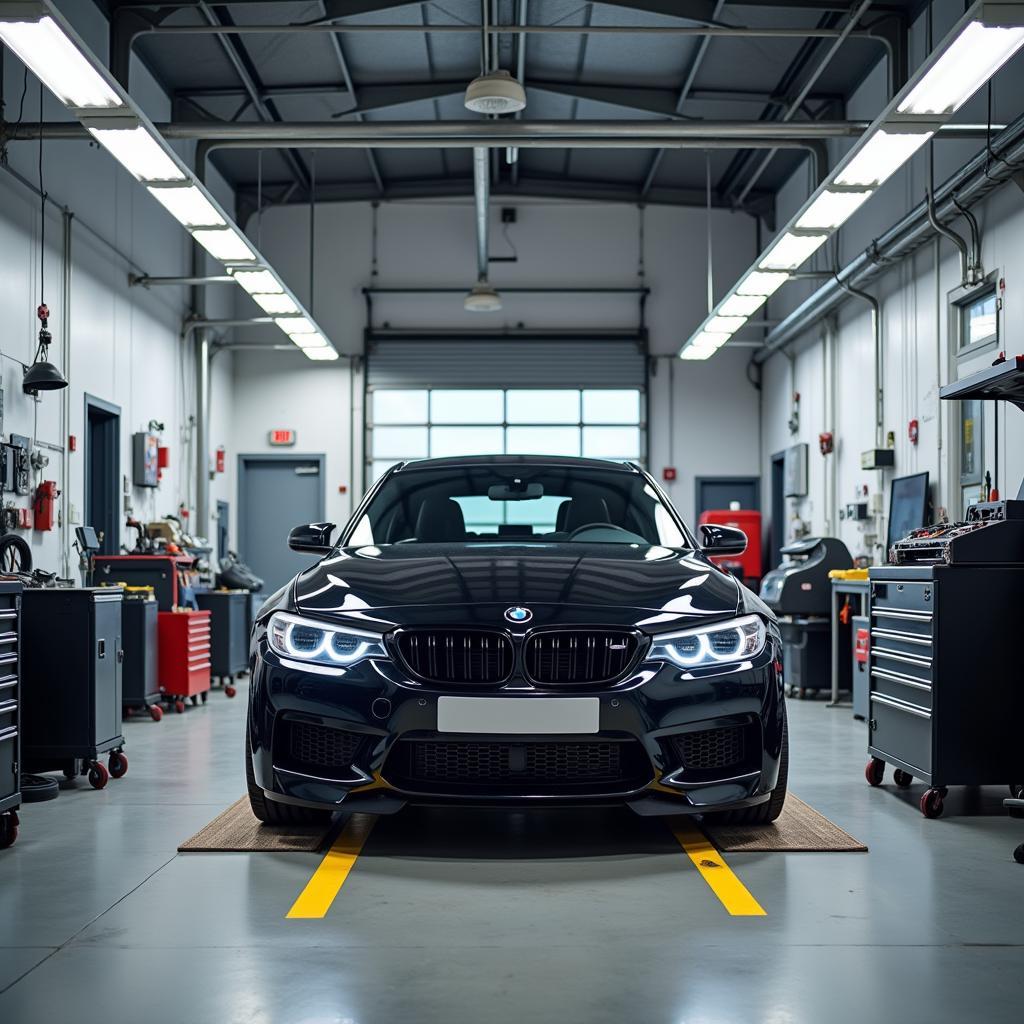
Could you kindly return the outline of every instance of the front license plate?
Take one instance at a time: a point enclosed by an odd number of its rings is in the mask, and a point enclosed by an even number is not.
[[[438,731],[449,733],[516,734],[593,734],[599,731],[600,700],[596,697],[569,698],[563,697],[553,698],[447,697],[438,698]]]

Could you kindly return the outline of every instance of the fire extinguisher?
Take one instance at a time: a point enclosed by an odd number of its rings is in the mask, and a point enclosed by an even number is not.
[[[33,503],[34,519],[34,529],[42,531],[52,531],[55,524],[55,512],[57,499],[61,493],[55,481],[41,481],[36,490]]]

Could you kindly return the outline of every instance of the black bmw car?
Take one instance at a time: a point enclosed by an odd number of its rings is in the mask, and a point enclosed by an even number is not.
[[[772,613],[755,595],[710,561],[708,554],[739,553],[747,541],[737,529],[703,526],[699,543],[650,476],[636,465],[568,457],[485,456],[405,462],[388,471],[369,492],[334,545],[332,523],[293,529],[290,546],[322,557],[266,602],[254,625],[246,766],[251,805],[258,819],[275,824],[312,822],[342,808],[390,814],[408,802],[502,804],[625,803],[641,814],[700,813],[735,821],[768,822],[779,816],[786,796],[788,747],[779,633]]]

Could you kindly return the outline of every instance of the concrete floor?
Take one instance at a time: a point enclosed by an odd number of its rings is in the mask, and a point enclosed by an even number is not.
[[[413,809],[380,821],[324,920],[285,920],[287,911],[321,860],[306,854],[176,854],[175,847],[241,794],[244,684],[236,701],[215,692],[208,705],[153,723],[146,719],[125,723],[130,774],[97,793],[81,782],[51,803],[25,807],[20,841],[0,856],[0,1020],[8,1024],[82,1024],[143,1021],[149,1024],[472,1022],[671,1022],[675,1024],[844,1024],[850,1022],[1020,1021],[1024,942],[1024,868],[1012,862],[1011,851],[1024,837],[1024,825],[1000,814],[1001,791],[951,791],[944,819],[925,821],[914,806],[921,788],[870,790],[863,780],[865,728],[845,711],[791,700],[792,790],[872,847],[869,854],[730,854],[728,863],[767,912],[766,917],[730,917],[661,822],[614,809],[527,814]]]

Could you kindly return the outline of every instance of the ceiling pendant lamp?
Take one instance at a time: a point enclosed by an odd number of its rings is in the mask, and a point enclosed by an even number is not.
[[[491,287],[486,279],[481,279],[473,287],[464,300],[464,309],[468,312],[496,312],[501,310],[502,304],[499,293]]]
[[[68,387],[68,382],[57,368],[48,359],[48,350],[52,337],[48,329],[49,310],[45,304],[41,304],[36,311],[41,323],[38,348],[32,365],[25,370],[23,381],[23,391],[27,394],[36,395],[41,391],[59,390]]]
[[[493,115],[511,114],[523,110],[526,105],[526,93],[520,82],[506,70],[496,70],[482,74],[473,80],[467,88],[464,101],[465,108],[478,113]]]

